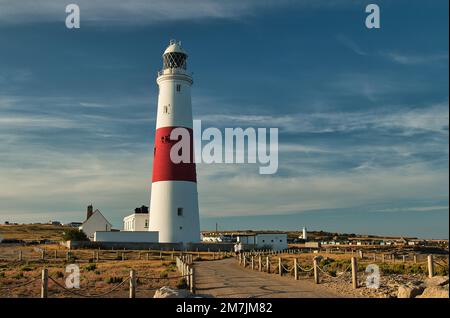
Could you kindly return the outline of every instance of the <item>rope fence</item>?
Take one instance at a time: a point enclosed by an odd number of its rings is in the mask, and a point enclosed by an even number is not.
[[[274,260],[274,256],[278,253],[267,253],[266,251],[258,252],[250,251],[252,252],[243,252],[236,255],[239,265],[249,269],[263,271],[270,274],[277,274],[280,276],[293,276],[295,280],[299,279],[301,274],[307,274],[307,278],[312,271],[314,275],[314,282],[318,285],[323,278],[330,279],[336,281],[346,281],[351,280],[354,289],[360,287],[358,282],[366,279],[369,274],[364,271],[358,271],[358,258],[363,259],[364,255],[361,253],[351,257],[350,262],[344,269],[337,269],[330,273],[327,269],[327,265],[321,267],[319,264],[321,258],[317,256],[313,258],[312,267],[305,267],[298,263],[298,259],[294,257],[292,265],[292,259],[283,259],[279,257]],[[442,263],[442,260],[435,260],[433,255],[428,255],[427,260],[428,276],[431,277],[435,276],[434,264],[448,269],[448,264]],[[414,263],[417,263],[417,258],[414,254]],[[382,262],[386,259],[383,253]],[[257,266],[255,266],[255,258],[257,261]],[[376,261],[377,257],[373,257],[373,260]],[[405,255],[402,260],[406,260]],[[393,261],[396,258],[392,256]]]
[[[136,298],[136,290],[139,280],[155,281],[184,280],[184,283],[189,289],[191,293],[195,293],[195,272],[193,264],[193,255],[181,255],[180,257],[176,257],[177,268],[181,275],[161,277],[153,277],[142,275],[137,276],[135,270],[130,270],[130,275],[127,277],[116,277],[122,281],[103,293],[93,294],[86,293],[77,288],[69,288],[48,274],[48,269],[44,268],[40,275],[34,277],[30,280],[19,284],[4,286],[0,286],[0,290],[4,290],[11,291],[15,289],[29,285],[37,281],[40,281],[41,293],[41,298],[48,298],[50,282],[64,293],[80,297],[89,298],[99,298],[104,297],[118,290],[126,284],[129,283],[129,298]]]

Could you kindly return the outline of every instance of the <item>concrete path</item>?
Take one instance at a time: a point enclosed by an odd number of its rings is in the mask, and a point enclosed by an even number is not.
[[[302,279],[297,281],[289,277],[280,277],[275,274],[269,274],[240,267],[235,259],[226,259],[224,260],[199,262],[195,264],[196,272],[196,284],[197,294],[203,295],[207,297],[230,298],[331,298],[342,297],[342,295],[335,294],[327,288],[313,283],[310,279],[306,280]]]

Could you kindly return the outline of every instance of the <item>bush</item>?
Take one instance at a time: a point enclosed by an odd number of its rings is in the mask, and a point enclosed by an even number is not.
[[[74,228],[70,228],[72,229],[66,229],[63,233],[63,240],[66,241],[71,241],[69,240],[78,241],[87,241],[89,240],[84,232],[80,231],[81,230]]]
[[[183,278],[179,280],[176,287],[179,289],[187,289],[187,282],[185,278]]]
[[[122,277],[109,277],[105,279],[105,282],[111,284],[120,283],[124,280],[123,279]]]
[[[89,264],[83,267],[83,268],[88,271],[93,271],[97,269],[96,264]]]
[[[15,279],[20,279],[24,277],[23,273],[21,272],[13,276],[11,277]]]
[[[20,270],[23,271],[27,272],[32,271],[34,270],[30,267],[26,265],[24,265],[20,267]]]
[[[168,276],[168,272],[169,271],[165,270],[161,272],[160,273],[160,278],[167,278]]]

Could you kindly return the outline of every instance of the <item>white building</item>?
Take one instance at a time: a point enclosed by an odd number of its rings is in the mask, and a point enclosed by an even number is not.
[[[94,242],[116,242],[125,243],[123,242],[132,243],[158,243],[158,232],[144,231],[128,231],[114,232],[96,231],[94,235]]]
[[[134,213],[123,218],[123,230],[126,231],[148,231],[149,229],[149,214],[148,207],[144,206],[143,206],[139,208],[136,208]]]
[[[237,242],[246,245],[251,245],[255,248],[270,248],[274,250],[283,250],[288,248],[287,239],[287,233],[256,233],[254,234],[242,234],[237,236]]]
[[[302,233],[299,238],[305,240],[307,240],[307,232],[306,227],[303,227],[302,232]]]
[[[221,234],[202,234],[201,236],[202,242],[208,242],[215,243],[224,242],[224,236]]]
[[[79,230],[83,231],[90,240],[94,240],[94,235],[96,231],[111,231],[112,224],[103,216],[101,212],[97,209],[93,212],[93,206],[89,205],[87,208],[87,218],[82,224],[79,228]]]

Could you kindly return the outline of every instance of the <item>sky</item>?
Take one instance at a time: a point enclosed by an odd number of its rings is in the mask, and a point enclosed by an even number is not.
[[[203,127],[275,127],[279,129],[279,169],[275,175],[260,175],[255,164],[201,164],[197,166],[201,229],[231,229],[298,230],[305,226],[311,230],[436,238],[449,238],[449,182],[448,1],[386,0],[371,1],[333,0],[263,1],[162,0],[100,1],[77,0],[81,13],[81,29],[65,28],[65,1],[0,0],[0,222],[84,221],[86,205],[92,203],[118,228],[122,228],[122,218],[141,205],[149,205],[157,94],[156,76],[162,65],[162,54],[170,39],[180,40],[189,54],[188,66],[193,75],[192,99],[194,119],[201,119]],[[368,3],[377,3],[381,10],[381,29],[367,29],[365,8]]]

